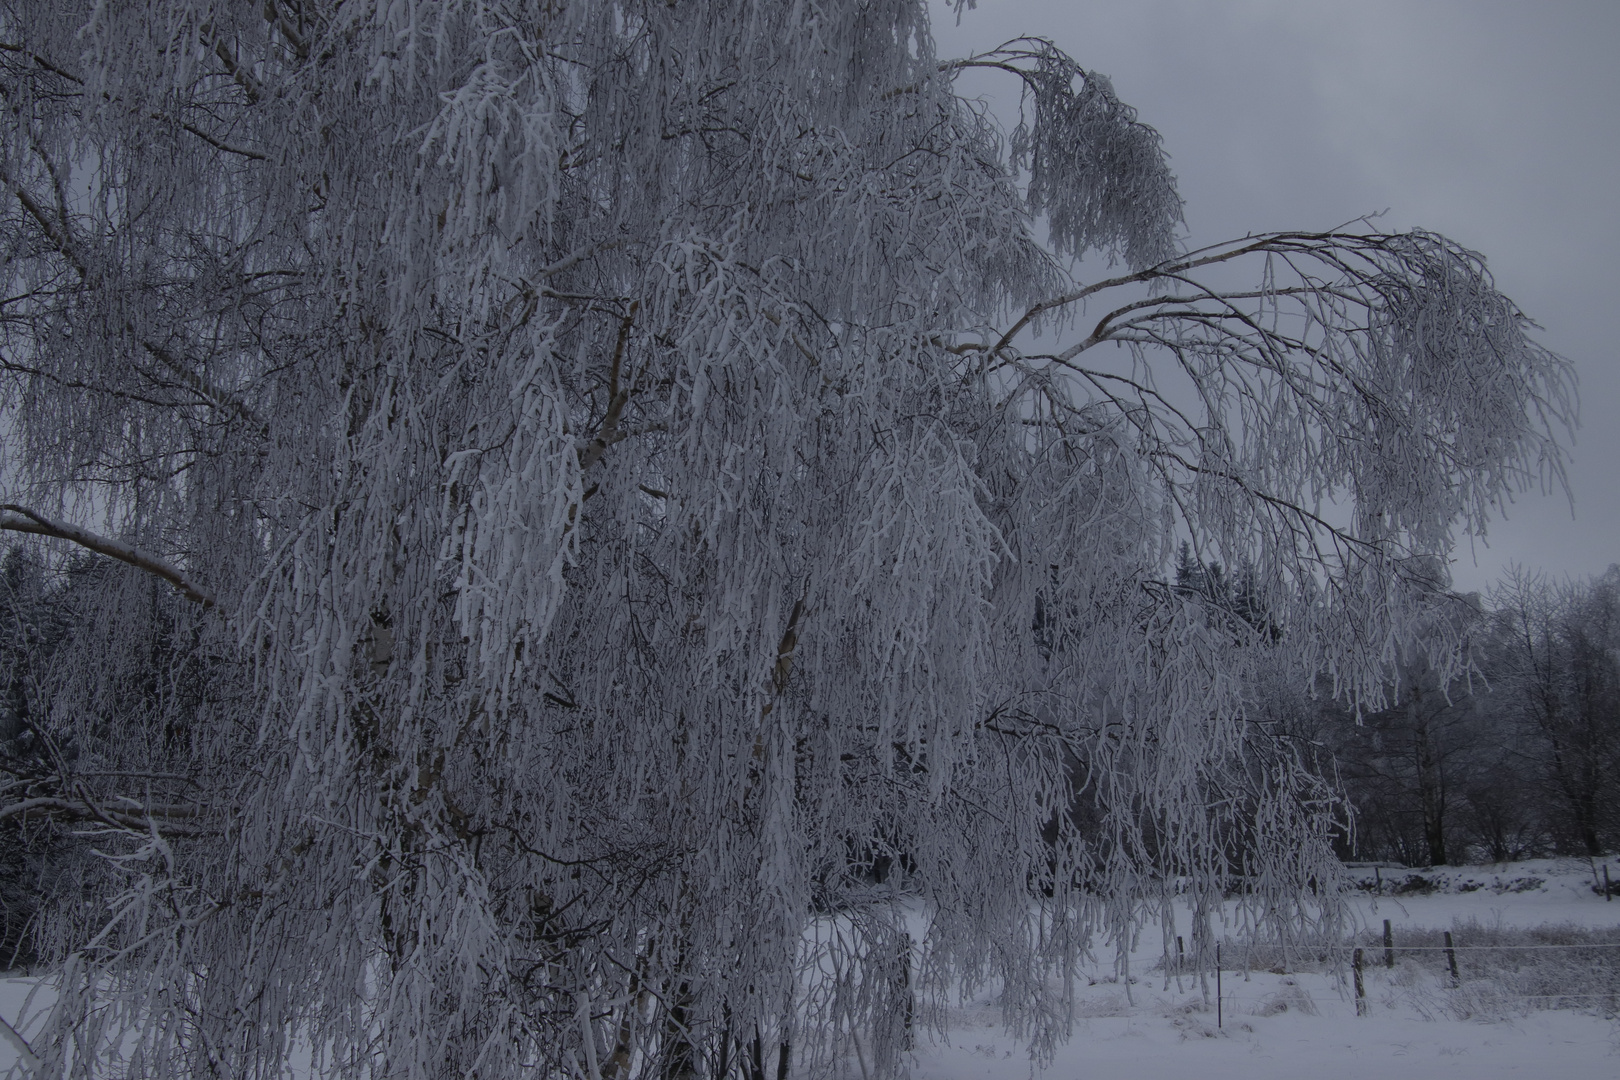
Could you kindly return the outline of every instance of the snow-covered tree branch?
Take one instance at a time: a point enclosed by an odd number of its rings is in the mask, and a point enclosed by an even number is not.
[[[0,530],[31,534],[66,540],[92,551],[116,559],[161,578],[177,588],[187,599],[212,607],[214,599],[187,578],[182,571],[169,562],[129,544],[101,536],[76,526],[55,521],[27,508],[11,504],[0,505]]]

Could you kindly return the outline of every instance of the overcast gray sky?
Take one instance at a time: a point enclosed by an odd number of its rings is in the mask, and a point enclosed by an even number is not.
[[[983,0],[956,25],[946,4],[936,10],[935,34],[942,55],[964,55],[1026,33],[1050,37],[1083,66],[1110,76],[1119,95],[1162,133],[1183,195],[1192,245],[1277,228],[1327,228],[1364,213],[1388,210],[1384,228],[1431,228],[1485,254],[1500,287],[1545,328],[1543,343],[1574,360],[1581,380],[1582,420],[1571,475],[1576,514],[1564,496],[1522,495],[1507,520],[1492,525],[1488,547],[1457,551],[1452,573],[1459,589],[1484,589],[1512,561],[1559,574],[1591,575],[1620,560],[1620,359],[1610,325],[1620,308],[1620,6],[1616,0],[1345,0]],[[976,81],[962,89],[1015,96],[1016,88]]]

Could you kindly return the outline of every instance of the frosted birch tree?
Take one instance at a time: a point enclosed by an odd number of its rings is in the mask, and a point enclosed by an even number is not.
[[[1422,627],[1436,561],[1519,487],[1561,481],[1573,379],[1469,250],[1433,233],[1277,232],[1189,252],[1177,243],[1181,204],[1157,137],[1100,77],[1040,39],[957,60],[936,57],[921,0],[486,3],[8,0],[0,5],[3,495],[0,523],[43,560],[102,565],[43,672],[26,757],[7,756],[0,819],[75,832],[97,855],[38,931],[59,962],[57,1009],[30,1048],[48,1075],[271,1076],[300,1054],[339,1077],[825,1075],[860,1061],[886,1074],[954,989],[999,979],[1009,1020],[1040,1050],[1067,1031],[1066,986],[1081,958],[1168,920],[1170,882],[1187,882],[1201,948],[1221,893],[1240,879],[1265,932],[1294,936],[1331,917],[1333,794],[1245,712],[1244,685],[1257,664],[1366,693]],[[1196,536],[1199,556],[1242,566],[1276,633],[1262,634],[1164,583],[1175,546]],[[952,87],[972,67],[996,69],[1023,98],[1023,123],[1008,133]],[[1080,281],[1085,251],[1113,269]]]

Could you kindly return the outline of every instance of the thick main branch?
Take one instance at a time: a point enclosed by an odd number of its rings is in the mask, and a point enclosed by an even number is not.
[[[72,525],[54,521],[29,509],[13,504],[0,504],[0,529],[66,540],[158,576],[173,585],[188,599],[208,607],[216,605],[214,597],[193,582],[179,569],[164,559],[123,542],[104,537]]]

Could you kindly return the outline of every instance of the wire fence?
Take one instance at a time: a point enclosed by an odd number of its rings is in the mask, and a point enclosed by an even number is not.
[[[1230,1007],[1258,1010],[1261,1016],[1291,1008],[1315,1009],[1307,994],[1285,978],[1283,987],[1250,1001],[1252,994],[1234,995],[1224,990],[1223,976],[1267,970],[1282,975],[1303,971],[1340,972],[1353,986],[1357,1016],[1370,1014],[1369,983],[1388,1005],[1416,1005],[1422,1012],[1481,1018],[1532,1009],[1595,1008],[1620,1016],[1620,964],[1613,950],[1620,949],[1620,927],[1585,928],[1571,925],[1548,925],[1529,930],[1461,923],[1456,932],[1410,928],[1405,933],[1408,943],[1399,943],[1390,920],[1384,920],[1382,941],[1347,943],[1344,949],[1282,950],[1281,963],[1257,962],[1255,943],[1241,943],[1225,957],[1217,944],[1213,969],[1202,967],[1214,984],[1217,1026],[1224,1026],[1224,1015]],[[1164,963],[1165,981],[1200,976],[1198,961],[1179,952]],[[1224,963],[1234,952],[1243,959],[1241,965]],[[1397,966],[1397,953],[1408,958],[1405,964]],[[1588,940],[1543,940],[1547,938],[1584,938]]]
[[[1357,1014],[1364,1016],[1369,1012],[1365,982],[1369,958],[1392,973],[1399,954],[1444,958],[1445,989],[1465,991],[1464,966],[1471,968],[1465,994],[1457,1000],[1471,1009],[1497,1008],[1510,1002],[1526,1003],[1549,1002],[1554,1009],[1578,1002],[1607,1002],[1611,1012],[1620,1006],[1620,965],[1600,960],[1604,950],[1620,949],[1620,940],[1458,942],[1450,930],[1442,932],[1440,944],[1397,944],[1390,920],[1384,920],[1381,944],[1353,949],[1352,968]],[[1553,932],[1564,935],[1612,935],[1613,931],[1585,931],[1566,926]],[[1469,931],[1489,936],[1512,932],[1473,925]]]
[[[1395,952],[1448,952],[1584,949],[1620,948],[1620,942],[1594,942],[1595,943],[1559,944],[1509,945],[1393,946]],[[1383,946],[1372,946],[1375,951]]]

